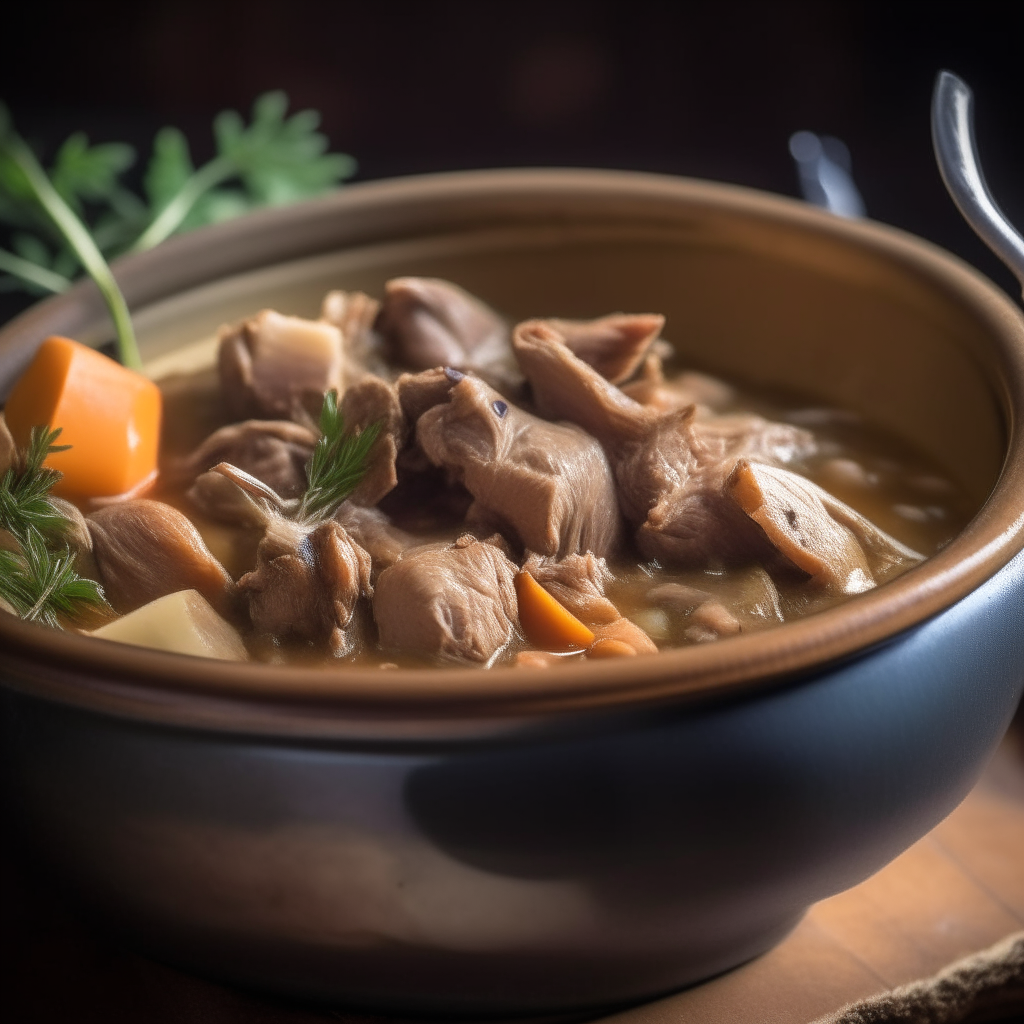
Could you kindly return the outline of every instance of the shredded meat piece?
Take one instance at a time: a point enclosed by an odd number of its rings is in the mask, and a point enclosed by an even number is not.
[[[387,352],[394,361],[415,371],[445,366],[475,372],[506,394],[522,380],[515,368],[510,346],[508,326],[497,314],[477,298],[450,282],[438,279],[406,277],[390,280],[385,287],[385,296],[375,327],[383,338]]]
[[[586,655],[597,657],[657,653],[657,645],[641,627],[622,615],[613,603],[605,597],[604,587],[612,578],[605,561],[589,552],[584,555],[570,555],[560,560],[531,554],[522,567],[567,609],[591,629],[596,638]]]
[[[516,539],[523,547],[548,555],[563,555],[591,551],[601,557],[616,547],[620,534],[620,518],[611,470],[599,443],[574,425],[546,422],[507,402],[480,379],[467,375],[451,389],[448,402],[425,411],[417,423],[416,440],[433,464],[444,468],[474,496],[467,520],[483,529],[496,529]]]
[[[236,325],[223,328],[220,333],[219,368],[222,396],[230,415],[237,420],[254,418],[289,419],[310,391],[321,396],[330,389],[342,390],[343,339],[340,331],[332,324],[283,315],[268,309]]]
[[[374,575],[394,564],[405,550],[420,543],[416,538],[392,525],[387,516],[378,509],[360,506],[346,500],[340,507],[333,518],[342,525],[355,542],[371,555]]]
[[[724,492],[725,482],[739,458],[743,457],[781,464],[813,451],[814,439],[804,430],[751,415],[698,418],[694,406],[665,413],[635,402],[571,352],[560,335],[542,321],[528,321],[516,327],[513,337],[517,357],[532,387],[535,402],[540,414],[577,423],[600,441],[614,469],[620,506],[628,521],[637,529],[636,539],[643,556],[668,564],[699,565],[756,561],[765,554],[766,544]]]
[[[380,574],[374,594],[373,609],[382,648],[451,661],[487,663],[512,640],[517,620],[517,602],[514,584],[516,567],[496,545],[465,535],[452,545],[431,544],[408,549],[397,563]]]
[[[464,374],[449,367],[437,367],[416,373],[406,373],[401,375],[396,382],[401,408],[410,427],[414,427],[419,418],[430,408],[448,401],[449,394],[453,386],[463,378]]]
[[[251,620],[256,631],[280,641],[294,640],[325,647],[338,656],[348,653],[353,643],[350,628],[358,598],[372,595],[370,555],[350,537],[340,524],[332,520],[321,523],[311,530],[286,519],[272,518],[257,551],[257,567],[238,581],[239,594],[247,603]]]
[[[664,327],[665,316],[654,314],[624,314],[618,313],[587,321],[552,319],[542,321],[562,336],[571,351],[613,384],[619,384],[632,376]]]
[[[640,404],[653,407],[662,412],[671,412],[695,404],[701,412],[723,409],[735,400],[735,390],[727,384],[711,376],[692,371],[683,372],[670,380],[665,379],[661,357],[656,354],[646,356],[640,375],[634,380],[622,386],[622,391]]]
[[[572,554],[560,560],[531,553],[524,563],[523,568],[569,611],[587,625],[592,627],[596,624],[612,622],[621,617],[618,609],[605,596],[604,587],[613,578],[604,559],[597,557],[590,551],[585,554]]]
[[[376,376],[367,375],[358,383],[349,388],[342,399],[341,410],[347,430],[362,430],[374,423],[380,424],[380,431],[367,457],[365,474],[349,499],[356,504],[374,506],[397,485],[396,460],[409,432],[395,385]]]
[[[168,469],[169,478],[193,479],[222,462],[231,463],[266,484],[284,498],[298,497],[305,491],[307,484],[305,469],[317,440],[317,434],[309,427],[284,420],[250,420],[223,427],[213,433],[187,457],[172,464]]]
[[[923,560],[922,556],[894,539],[851,508],[808,479],[784,469],[740,460],[727,482],[727,491],[738,507],[758,525],[775,548],[821,587],[847,594],[860,593]]]
[[[92,540],[93,552],[107,599],[118,612],[125,614],[160,597],[183,590],[198,590],[221,615],[230,616],[235,590],[232,580],[222,565],[209,551],[195,527],[181,512],[161,502],[137,498],[110,505],[91,514],[86,520]]]
[[[343,376],[346,383],[359,381],[368,371],[382,377],[387,375],[387,366],[380,350],[379,338],[372,328],[380,309],[380,303],[365,293],[358,291],[351,292],[334,290],[327,293],[322,303],[320,320],[338,327],[343,341]]]

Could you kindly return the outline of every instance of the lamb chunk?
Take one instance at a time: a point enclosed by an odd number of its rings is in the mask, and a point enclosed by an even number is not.
[[[506,533],[524,547],[548,556],[590,552],[602,557],[616,547],[620,536],[620,517],[611,470],[599,443],[573,424],[552,424],[515,407],[478,378],[466,376],[452,387],[448,402],[428,410],[418,419],[417,442],[434,465],[444,467],[474,498],[467,521]]]
[[[258,479],[228,463],[221,463],[197,478],[186,495],[197,510],[213,520],[239,526],[265,528],[273,515],[283,515],[295,511],[299,504],[298,499],[282,499],[274,490]]]
[[[616,607],[604,595],[605,584],[613,578],[604,559],[588,552],[584,554],[572,554],[560,560],[531,553],[522,568],[531,574],[535,580],[568,610],[588,626],[615,621],[621,616]]]
[[[397,562],[405,550],[417,544],[416,538],[392,525],[387,516],[378,509],[364,507],[346,500],[332,518],[344,527],[351,538],[369,553],[372,559],[373,573],[377,574]]]
[[[61,534],[61,539],[75,555],[74,566],[75,570],[79,575],[98,581],[100,577],[93,549],[93,542],[86,517],[79,508],[69,501],[51,495],[48,500],[64,518],[65,524]]]
[[[781,468],[740,460],[727,482],[727,492],[740,510],[761,527],[769,541],[789,560],[823,588],[845,594],[860,593],[920,562],[924,557],[891,537],[852,509],[806,478]]]
[[[257,552],[257,567],[239,580],[238,591],[247,604],[254,629],[278,641],[299,641],[326,648],[338,656],[348,653],[352,645],[350,628],[359,597],[372,595],[370,555],[355,543],[340,524],[332,520],[321,523],[309,532],[288,520],[278,519],[271,522]]]
[[[466,535],[451,545],[425,545],[407,550],[397,563],[380,574],[374,594],[373,609],[383,648],[448,661],[488,664],[513,638],[517,620],[517,603],[514,581],[516,566],[495,546]]]
[[[627,645],[637,654],[653,654],[658,653],[657,645],[643,629],[627,617],[621,616],[612,622],[595,624],[592,628],[596,638],[594,646],[598,644],[610,641]]]
[[[413,369],[423,370],[441,366],[486,366],[491,360],[504,358],[508,345],[508,330],[501,318],[482,302],[454,284],[440,279],[406,277],[389,280],[385,287],[385,297],[376,324],[393,358]]]
[[[226,426],[216,431],[188,456],[169,467],[169,476],[193,480],[219,463],[228,462],[266,484],[284,498],[300,497],[307,485],[305,469],[317,440],[317,434],[309,427],[283,420],[249,420],[242,423]]]
[[[406,373],[401,375],[396,382],[401,408],[410,427],[414,427],[419,418],[430,408],[448,401],[449,394],[453,386],[465,376],[462,372],[450,367],[438,367],[416,373]]]
[[[586,321],[549,319],[544,322],[563,337],[569,349],[613,384],[618,384],[632,377],[664,326],[664,316],[652,314],[624,314],[618,313]]]
[[[325,295],[321,308],[321,320],[334,325],[342,332],[348,352],[358,356],[370,350],[373,346],[372,335],[374,323],[380,311],[380,302],[368,295],[360,291],[349,292],[340,290],[332,290]]]
[[[235,593],[234,583],[220,562],[210,553],[198,531],[181,512],[161,502],[145,499],[135,499],[109,505],[91,514],[86,521],[91,535],[94,555],[107,600],[118,612],[125,614],[168,594],[191,589],[199,591],[220,614],[229,617]]]
[[[781,464],[814,451],[814,439],[805,431],[789,425],[772,423],[757,416],[697,417],[695,406],[663,413],[632,400],[571,352],[559,333],[541,321],[529,321],[517,327],[512,341],[541,415],[575,422],[600,441],[614,470],[620,505],[627,520],[634,526],[641,553],[664,564],[694,565],[733,564],[754,561],[766,554],[767,545],[724,492],[725,482],[739,458],[748,457]]]
[[[711,596],[708,592],[695,587],[677,583],[666,583],[653,588],[646,593],[646,600],[651,603],[676,614],[687,615]]]
[[[740,620],[719,601],[709,600],[699,605],[690,616],[690,624],[683,634],[685,639],[693,643],[713,641],[729,635],[735,635],[741,631]]]
[[[283,315],[268,309],[239,324],[222,328],[220,333],[219,370],[224,402],[233,419],[287,419],[310,392],[321,396],[330,389],[342,390],[343,339],[340,330],[332,324]]]
[[[341,404],[341,411],[347,430],[361,431],[375,423],[379,424],[379,433],[366,459],[366,472],[350,497],[351,501],[364,506],[373,506],[397,485],[396,460],[409,432],[395,385],[369,374],[346,391]]]
[[[513,347],[519,364],[531,386],[534,404],[539,415],[552,420],[567,420],[580,426],[599,440],[608,452],[615,452],[621,447],[643,439],[658,415],[629,398],[571,351],[561,334],[543,320],[521,322],[513,331]]]
[[[686,371],[669,380],[665,379],[661,356],[652,353],[645,360],[640,374],[637,379],[622,385],[622,391],[642,405],[653,407],[662,412],[669,412],[685,408],[690,405],[697,405],[700,411],[710,411],[723,409],[735,401],[735,392],[732,387],[714,377],[694,371]]]
[[[588,553],[584,555],[571,555],[559,560],[531,554],[524,564],[524,569],[570,612],[591,629],[596,639],[586,655],[598,657],[627,654],[657,653],[657,646],[651,638],[639,625],[622,615],[616,607],[604,594],[605,584],[613,578],[604,560]]]
[[[507,396],[514,393],[522,381],[511,352],[508,326],[496,313],[478,299],[452,283],[438,279],[408,277],[389,280],[376,328],[383,338],[386,351],[392,360],[413,370],[423,370],[445,366],[475,372]]]

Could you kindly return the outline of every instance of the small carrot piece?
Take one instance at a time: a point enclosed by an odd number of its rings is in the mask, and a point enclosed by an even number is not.
[[[523,570],[516,575],[515,579],[520,625],[527,640],[540,650],[558,652],[586,649],[595,639],[594,633],[542,587],[528,571]]]
[[[82,498],[118,495],[134,490],[156,475],[162,404],[161,393],[153,382],[86,346],[56,335],[45,340],[10,394],[5,409],[6,421],[18,446],[26,447],[32,427],[44,425],[63,429],[58,444],[72,446],[70,450],[51,454],[45,465],[65,474],[53,493]]]

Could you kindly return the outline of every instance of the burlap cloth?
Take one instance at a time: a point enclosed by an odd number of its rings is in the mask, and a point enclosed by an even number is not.
[[[814,1024],[942,1024],[979,1024],[983,1022],[1024,1021],[1024,931],[1013,934],[986,950],[956,962],[934,976],[847,1006],[814,1022]]]

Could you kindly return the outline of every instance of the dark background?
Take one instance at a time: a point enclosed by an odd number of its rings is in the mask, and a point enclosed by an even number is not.
[[[1015,294],[1014,282],[964,226],[942,188],[931,154],[928,109],[934,74],[944,66],[962,75],[976,92],[979,142],[990,183],[1007,212],[1024,224],[1024,140],[1019,130],[1024,92],[1024,4],[972,4],[951,20],[937,5],[752,3],[687,4],[534,2],[328,3],[315,0],[152,0],[136,4],[30,2],[3,16],[0,91],[21,131],[48,157],[68,133],[83,127],[93,141],[128,140],[146,154],[156,129],[169,122],[185,129],[197,160],[211,155],[211,118],[225,106],[246,110],[260,91],[284,87],[296,107],[317,107],[334,148],[357,156],[362,179],[441,170],[509,165],[562,165],[620,167],[712,178],[788,194],[798,193],[786,140],[802,127],[846,140],[870,216],[927,237],[965,257]],[[0,296],[0,319],[15,311],[18,300]]]

